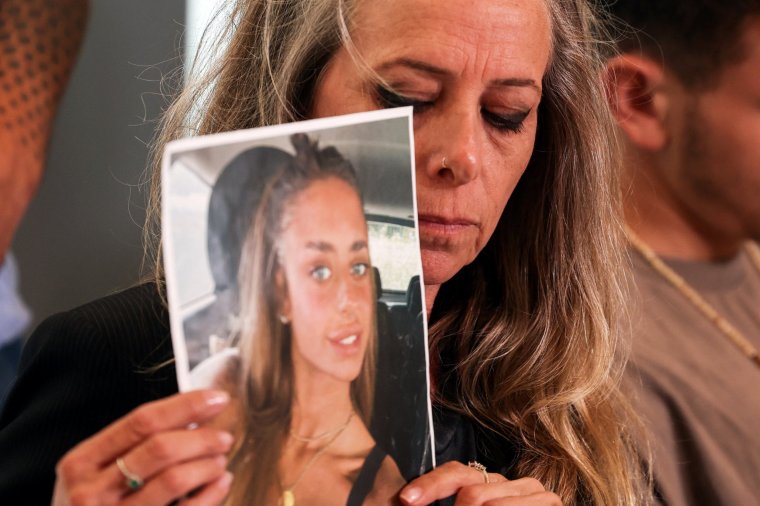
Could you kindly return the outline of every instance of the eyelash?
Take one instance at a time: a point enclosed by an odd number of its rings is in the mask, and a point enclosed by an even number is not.
[[[514,133],[519,133],[523,131],[525,119],[530,112],[530,110],[506,116],[498,115],[487,110],[488,109],[481,108],[481,113],[486,120],[495,128],[502,131],[508,131]]]
[[[382,86],[378,86],[376,91],[381,105],[386,108],[413,106],[416,112],[423,110],[431,106],[434,103],[427,101],[415,100],[396,93]]]
[[[385,108],[412,106],[415,113],[423,112],[434,105],[434,101],[427,101],[415,100],[396,93],[382,86],[377,86],[376,94],[380,105]],[[523,131],[525,119],[531,111],[530,109],[522,112],[507,116],[502,116],[494,113],[484,108],[481,108],[481,113],[483,117],[490,125],[498,130],[514,133],[519,133]]]

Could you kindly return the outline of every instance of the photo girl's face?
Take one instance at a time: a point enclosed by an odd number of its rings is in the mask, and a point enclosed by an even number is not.
[[[292,356],[296,377],[309,379],[330,378],[340,381],[351,382],[359,375],[366,350],[372,339],[374,299],[372,286],[367,227],[360,199],[355,190],[345,182],[334,177],[312,182],[305,190],[297,194],[285,209],[282,232],[279,240],[280,262],[279,284],[283,291],[282,312],[290,321],[292,340]]]
[[[317,85],[311,113],[314,118],[395,106],[414,106],[414,129],[417,196],[422,262],[426,285],[440,285],[476,257],[492,234],[514,188],[526,168],[533,151],[544,74],[550,54],[550,20],[544,0],[510,1],[478,0],[385,0],[359,2],[352,20],[352,39],[365,62],[394,89],[384,89],[358,68],[345,48],[339,50],[328,64]]]

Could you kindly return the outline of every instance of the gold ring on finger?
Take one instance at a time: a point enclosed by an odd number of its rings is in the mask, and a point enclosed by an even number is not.
[[[486,484],[490,483],[489,475],[485,466],[476,461],[470,461],[467,466],[482,473],[484,480]]]

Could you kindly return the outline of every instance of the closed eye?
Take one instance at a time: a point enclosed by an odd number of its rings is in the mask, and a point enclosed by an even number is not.
[[[490,125],[499,130],[517,133],[521,132],[523,128],[525,119],[531,110],[507,115],[500,115],[492,112],[482,107],[481,112],[483,117]]]
[[[403,107],[410,106],[414,107],[416,113],[419,109],[424,109],[433,105],[432,101],[419,100],[401,95],[383,86],[379,85],[376,88],[376,94],[380,105],[385,108]]]

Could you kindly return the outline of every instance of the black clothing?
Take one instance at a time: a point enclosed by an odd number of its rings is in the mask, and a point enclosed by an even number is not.
[[[31,336],[24,349],[17,379],[0,417],[0,504],[50,505],[55,475],[55,464],[69,449],[143,403],[173,394],[178,391],[174,365],[152,369],[172,357],[167,310],[153,285],[143,285],[99,300],[73,310],[55,315],[45,320]]]
[[[484,465],[489,471],[513,478],[512,472],[517,459],[517,450],[515,445],[495,433],[475,424],[464,416],[441,408],[434,405],[433,412],[436,458],[437,464],[452,461],[458,461],[464,463],[476,461]]]
[[[347,506],[361,506],[373,488],[375,479],[383,461],[387,455],[379,446],[375,445],[369,454],[366,458],[358,476],[351,489],[347,502]]]
[[[17,381],[0,416],[0,504],[49,505],[52,497],[56,463],[69,449],[141,404],[178,392],[174,365],[170,363],[172,352],[167,310],[155,285],[147,283],[48,318],[33,334],[24,349]],[[459,415],[445,410],[434,409],[437,462],[478,460],[491,470],[507,475],[515,454],[514,446],[508,441],[485,431]]]

